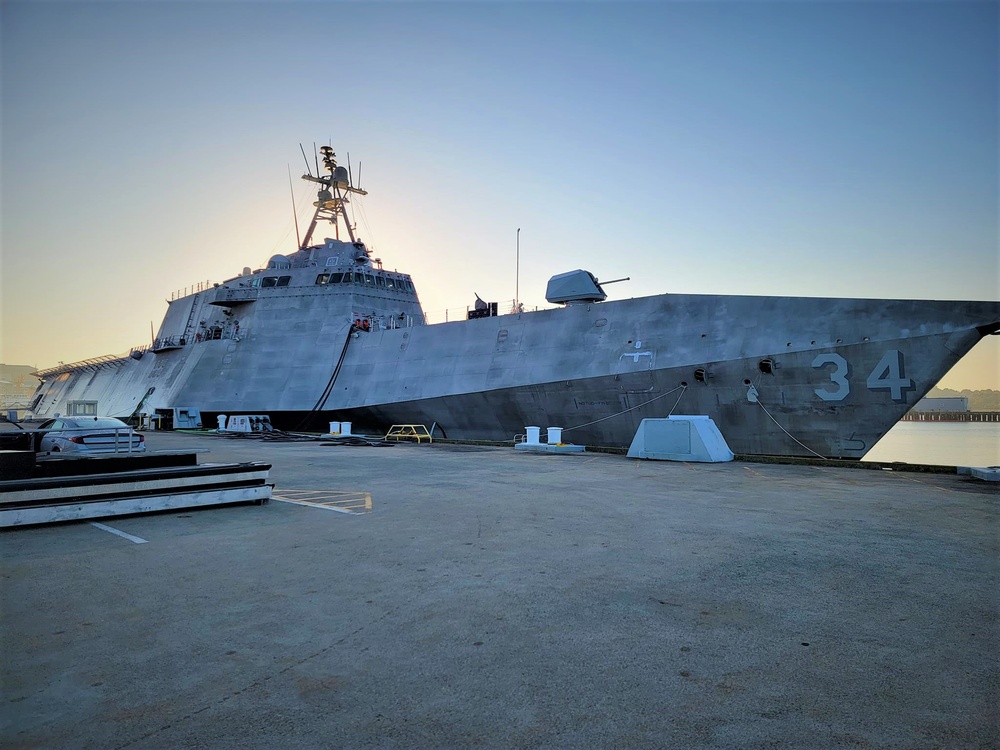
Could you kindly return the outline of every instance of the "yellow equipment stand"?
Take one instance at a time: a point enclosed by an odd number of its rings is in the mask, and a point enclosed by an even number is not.
[[[416,439],[419,444],[425,438],[429,443],[433,442],[432,438],[425,425],[392,425],[385,436],[385,440],[393,439],[397,440],[404,439]]]

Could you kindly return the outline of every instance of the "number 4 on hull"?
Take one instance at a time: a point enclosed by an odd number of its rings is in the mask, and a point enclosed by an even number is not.
[[[868,376],[866,383],[869,390],[890,390],[892,401],[903,404],[906,400],[906,392],[915,388],[913,380],[905,377],[903,366],[903,357],[900,350],[887,350],[881,359]]]

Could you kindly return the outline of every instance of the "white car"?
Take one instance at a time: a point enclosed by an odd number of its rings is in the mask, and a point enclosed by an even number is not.
[[[38,452],[124,453],[145,451],[145,437],[136,433],[121,420],[109,417],[64,417],[47,421],[38,428],[42,431],[38,445]]]

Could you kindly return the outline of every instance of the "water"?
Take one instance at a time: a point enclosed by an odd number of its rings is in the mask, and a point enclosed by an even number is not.
[[[1000,423],[946,422],[898,422],[865,457],[863,461],[899,462],[954,466],[1000,466]]]

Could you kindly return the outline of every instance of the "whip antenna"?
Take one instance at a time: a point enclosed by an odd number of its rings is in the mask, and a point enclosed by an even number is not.
[[[293,216],[296,233],[297,247],[300,248],[302,247],[301,243],[295,200],[293,185],[290,170],[290,164],[288,168],[289,185],[293,208]]]
[[[306,164],[307,169],[307,173],[312,177],[311,167],[308,162],[308,160],[305,154],[304,149],[300,142],[300,151],[302,152],[303,158]]]

